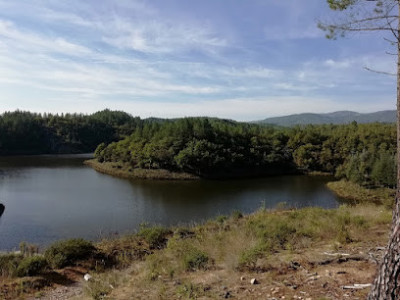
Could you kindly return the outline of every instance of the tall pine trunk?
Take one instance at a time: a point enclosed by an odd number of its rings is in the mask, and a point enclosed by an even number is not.
[[[393,212],[392,228],[388,245],[386,249],[378,272],[368,298],[370,300],[379,300],[400,299],[400,20],[399,20],[397,28],[397,108],[397,187],[395,201],[395,206]],[[399,0],[398,3],[398,7],[399,19],[400,19],[400,9]]]

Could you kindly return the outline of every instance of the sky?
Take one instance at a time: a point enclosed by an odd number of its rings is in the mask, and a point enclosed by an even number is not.
[[[371,112],[396,108],[396,77],[368,71],[364,68],[392,73],[396,71],[395,56],[386,53],[396,51],[379,33],[355,34],[335,40],[325,39],[325,33],[317,28],[318,20],[328,21],[337,19],[324,0],[200,0],[67,0],[0,0],[0,111],[25,110],[44,113],[92,113],[103,109],[122,110],[135,116],[171,118],[189,116],[206,116],[248,121],[304,112],[326,113],[341,110]]]

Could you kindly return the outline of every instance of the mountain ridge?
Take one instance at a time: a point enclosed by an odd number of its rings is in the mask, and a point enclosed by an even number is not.
[[[282,126],[307,125],[310,124],[343,124],[350,123],[354,121],[358,123],[372,123],[376,122],[387,123],[392,123],[396,122],[396,110],[386,110],[369,113],[360,113],[352,111],[337,111],[329,113],[303,113],[277,117],[268,118],[254,122],[260,124],[266,124]]]

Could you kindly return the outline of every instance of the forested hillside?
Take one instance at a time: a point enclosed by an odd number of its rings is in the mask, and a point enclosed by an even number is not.
[[[103,143],[96,149],[95,156],[99,162],[122,162],[134,168],[151,169],[166,169],[172,171],[182,171],[208,178],[290,173],[296,171],[315,171],[328,172],[340,178],[344,178],[366,186],[384,186],[391,187],[395,186],[396,170],[395,162],[396,144],[396,130],[394,124],[358,124],[354,122],[348,125],[311,125],[286,129],[279,129],[251,124],[205,118],[185,118],[172,121],[143,123],[135,129],[132,135],[120,141],[107,145]]]
[[[39,114],[21,111],[9,112],[0,115],[0,155],[23,154],[41,154],[93,152],[98,145],[102,142],[109,143],[131,133],[140,121],[141,122],[139,118],[134,118],[125,112],[105,110],[91,115],[75,114],[63,114],[59,115],[45,114]]]

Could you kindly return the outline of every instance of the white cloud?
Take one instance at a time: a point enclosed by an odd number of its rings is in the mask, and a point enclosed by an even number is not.
[[[348,68],[351,66],[352,62],[351,63],[348,59],[340,61],[336,61],[332,59],[328,59],[323,62],[323,66],[324,65],[328,67],[337,68],[343,69]]]
[[[67,55],[72,56],[77,56],[88,55],[92,53],[92,51],[85,47],[65,40],[66,39],[60,37],[54,38],[45,37],[32,32],[20,30],[10,21],[0,19],[0,37],[7,42],[3,42],[3,48],[7,45],[9,51],[19,51],[29,53],[29,52],[38,53],[45,53],[47,52]]]
[[[103,28],[103,41],[118,48],[136,50],[136,51],[154,53],[170,53],[194,50],[198,50],[209,51],[210,48],[216,48],[228,46],[226,39],[220,37],[211,29],[206,26],[194,25],[190,25],[177,22],[162,22],[154,20],[129,20],[115,15],[111,22],[102,24]]]

